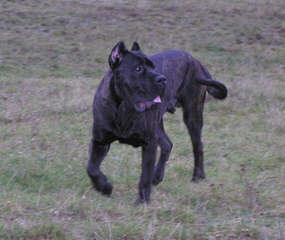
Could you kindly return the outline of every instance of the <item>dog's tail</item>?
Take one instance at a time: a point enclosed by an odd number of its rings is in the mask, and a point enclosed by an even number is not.
[[[198,64],[198,67],[196,64],[196,69],[195,78],[197,82],[203,85],[206,85],[207,87],[207,92],[214,97],[221,100],[226,98],[228,93],[228,91],[225,85],[217,81],[213,80],[210,74],[206,68],[200,62],[196,60]]]
[[[223,84],[210,78],[203,78],[201,77],[197,78],[196,76],[196,81],[201,84],[207,86],[207,92],[213,96],[214,97],[221,100],[226,98],[227,96],[227,91],[228,93],[226,86]]]

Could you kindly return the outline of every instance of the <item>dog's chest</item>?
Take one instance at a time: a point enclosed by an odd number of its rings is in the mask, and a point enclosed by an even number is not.
[[[119,142],[131,145],[136,147],[139,146],[145,145],[150,140],[151,136],[153,136],[157,128],[158,119],[157,118],[157,114],[151,114],[146,113],[142,114],[139,114],[135,117],[130,118],[125,120],[124,122],[116,121],[116,136],[119,141]]]
[[[136,147],[137,146],[141,146],[145,144],[148,140],[148,132],[146,126],[142,120],[143,119],[134,119],[122,123],[120,124],[116,123],[116,129],[115,133],[118,140],[122,143],[129,144]]]
[[[141,136],[132,135],[131,137],[127,138],[120,138],[117,140],[121,143],[130,145],[134,147],[137,147],[145,145],[148,141],[147,139],[143,138],[139,137]]]

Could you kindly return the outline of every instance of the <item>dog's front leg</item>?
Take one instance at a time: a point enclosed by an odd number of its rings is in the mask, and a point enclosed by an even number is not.
[[[108,181],[107,177],[104,175],[100,169],[100,166],[110,147],[110,145],[104,145],[96,143],[92,138],[92,140],[90,144],[90,156],[87,168],[87,172],[92,182],[94,188],[98,191],[105,195],[110,195],[112,192],[112,186]]]
[[[172,149],[173,144],[172,143],[165,132],[163,124],[163,123],[161,120],[159,131],[159,138],[158,143],[160,147],[161,151],[159,160],[155,168],[155,171],[153,179],[153,185],[157,185],[162,181],[164,177],[165,167]]]
[[[142,153],[142,171],[139,184],[139,190],[138,197],[136,201],[136,204],[145,203],[149,203],[150,199],[151,190],[154,172],[155,161],[156,157],[157,146],[157,142],[158,141],[154,140],[150,142],[145,146],[143,146]]]

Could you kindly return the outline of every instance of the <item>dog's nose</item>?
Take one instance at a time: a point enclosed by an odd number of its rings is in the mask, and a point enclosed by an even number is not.
[[[162,75],[158,76],[155,78],[156,83],[161,84],[166,84],[166,77],[165,77]]]

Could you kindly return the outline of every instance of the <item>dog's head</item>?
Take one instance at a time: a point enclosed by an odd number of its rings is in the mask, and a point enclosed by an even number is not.
[[[155,71],[155,67],[153,63],[140,49],[138,43],[134,42],[130,52],[123,42],[118,42],[109,55],[109,64],[114,76],[113,79],[114,91],[120,100],[125,101],[133,107],[136,111],[141,112],[151,108],[153,105],[161,104],[166,82],[166,77]]]

